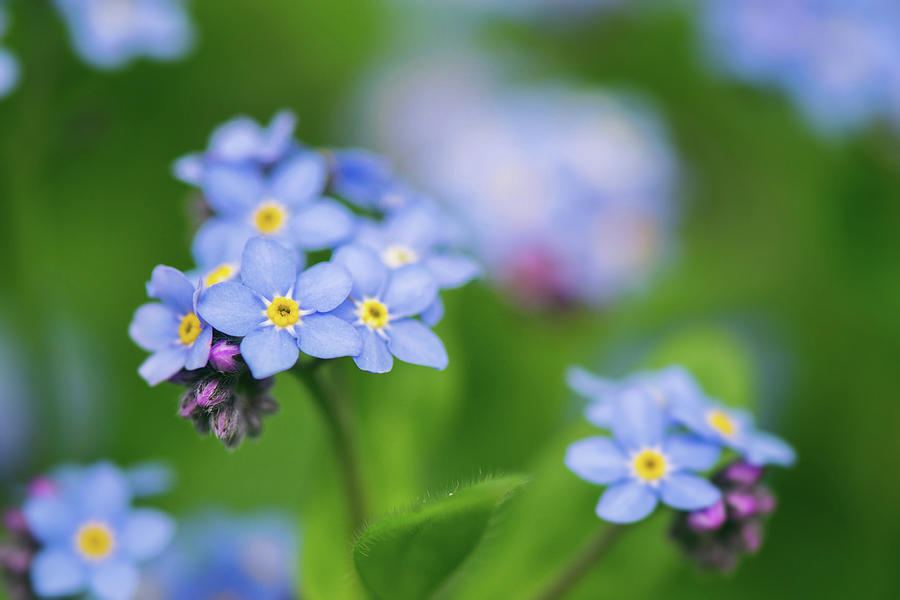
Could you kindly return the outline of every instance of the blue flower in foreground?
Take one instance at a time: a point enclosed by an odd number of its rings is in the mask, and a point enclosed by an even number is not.
[[[283,159],[268,176],[259,166],[214,164],[206,169],[203,188],[207,203],[218,214],[202,226],[195,237],[192,250],[195,256],[202,257],[215,253],[235,260],[240,257],[245,243],[253,236],[264,236],[277,240],[289,248],[314,250],[330,247],[342,242],[352,234],[355,223],[354,215],[337,201],[322,198],[327,176],[327,167],[324,158],[316,152],[303,151]]]
[[[102,600],[128,600],[133,597],[138,583],[137,564],[157,556],[170,541],[175,529],[174,521],[157,510],[132,508],[130,487],[123,474],[113,465],[102,463],[85,469],[80,480],[51,492],[34,495],[26,501],[23,511],[29,531],[40,547],[30,566],[30,576],[33,589],[39,597],[70,596],[87,592]]]
[[[150,282],[146,285],[149,297],[159,299],[161,303],[146,304],[138,308],[129,327],[129,335],[139,346],[153,353],[139,368],[140,375],[151,385],[155,385],[172,377],[182,369],[195,370],[207,364],[211,346],[212,328],[198,317],[196,303],[199,288],[181,272],[171,267],[160,265],[154,269]]]
[[[78,54],[87,62],[99,68],[108,69],[120,68],[137,57],[144,56],[159,60],[173,60],[182,57],[191,47],[193,36],[192,26],[185,9],[183,0],[55,0],[56,6],[68,25],[74,46]]]
[[[216,329],[228,335],[243,337],[240,346],[241,354],[255,378],[261,379],[291,368],[298,360],[299,350],[317,358],[332,358],[359,354],[363,347],[356,330],[343,320],[330,313],[348,298],[352,285],[350,275],[339,265],[321,262],[298,275],[299,266],[294,253],[272,240],[253,238],[246,244],[241,265],[240,282],[228,281],[208,288],[201,294],[198,304],[199,314]]]
[[[641,394],[626,401],[616,402],[612,422],[613,438],[593,437],[573,443],[568,449],[565,461],[568,468],[580,477],[592,483],[609,486],[600,499],[596,511],[599,518],[616,523],[629,523],[639,521],[651,513],[660,501],[679,510],[696,510],[710,506],[720,499],[721,492],[707,480],[692,473],[712,468],[720,456],[721,447],[690,435],[666,433],[667,418],[664,412],[649,394]]]
[[[706,439],[731,448],[741,454],[746,461],[754,465],[776,464],[782,466],[791,466],[795,461],[795,452],[788,444],[776,436],[756,429],[751,414],[743,410],[726,407],[715,402],[698,398],[691,402],[680,403],[672,407],[671,413],[674,419],[696,434]]]
[[[217,163],[234,163],[253,164],[264,167],[270,166],[280,160],[292,146],[292,138],[296,124],[296,116],[290,110],[282,110],[275,114],[268,126],[264,128],[249,117],[239,116],[223,124],[214,130],[210,138],[207,149],[202,153],[193,153],[179,158],[173,165],[174,174],[180,180],[189,184],[198,186],[202,185],[205,172],[209,165]]]
[[[335,263],[344,266],[353,278],[353,287],[349,299],[340,306],[336,313],[356,326],[362,335],[362,351],[353,357],[360,369],[376,373],[385,373],[392,369],[394,357],[408,363],[417,364],[441,370],[447,366],[448,358],[442,342],[426,325],[414,318],[432,305],[437,295],[437,285],[431,273],[421,265],[407,265],[390,270],[371,249],[356,244],[339,248],[332,259]]]
[[[354,243],[369,248],[378,254],[383,264],[393,270],[407,265],[416,264],[422,265],[431,273],[440,290],[460,287],[479,275],[480,269],[477,263],[469,257],[445,249],[445,236],[442,230],[444,225],[436,208],[419,205],[398,212],[390,216],[381,224],[369,221],[361,223]],[[443,303],[438,295],[433,303],[422,315],[422,320],[430,325],[436,324],[443,315]]]

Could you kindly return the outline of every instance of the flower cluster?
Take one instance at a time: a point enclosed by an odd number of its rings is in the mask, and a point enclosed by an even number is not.
[[[820,0],[803,0],[788,2],[781,0],[715,0],[704,4],[703,16],[708,52],[723,70],[743,81],[781,88],[821,130],[831,133],[855,130],[878,118],[892,119],[900,125],[900,5],[890,0],[877,0],[870,2],[824,2]]]
[[[5,48],[0,47],[0,98],[6,96],[15,88],[18,83],[19,77],[19,63],[15,56]],[[2,38],[8,27],[9,17],[4,5],[0,0],[0,38]]]
[[[283,111],[265,128],[242,116],[215,130],[206,151],[182,157],[173,165],[177,178],[200,188],[212,215],[199,229],[191,247],[198,269],[187,274],[166,266],[155,267],[146,292],[157,301],[138,308],[129,331],[134,342],[152,353],[138,371],[152,386],[168,379],[189,386],[180,411],[202,431],[211,430],[229,446],[259,431],[259,416],[271,412],[275,405],[265,394],[268,384],[257,382],[294,367],[301,353],[319,360],[350,356],[362,370],[379,373],[391,371],[394,359],[443,370],[449,361],[441,340],[429,329],[441,319],[444,309],[438,291],[463,285],[479,273],[477,263],[453,250],[446,219],[437,206],[397,178],[382,159],[360,150],[315,151],[292,140],[295,117]]]
[[[12,545],[0,547],[0,562],[15,594],[20,598],[47,598],[88,594],[101,600],[126,600],[133,597],[138,585],[139,576],[138,565],[158,556],[167,546],[175,531],[174,522],[166,515],[153,509],[132,507],[133,498],[165,488],[165,473],[150,466],[126,473],[107,462],[85,467],[64,467],[49,476],[32,481],[27,496],[20,508],[8,510],[4,516],[4,525],[12,536]]]
[[[370,125],[375,143],[398,157],[421,185],[447,201],[472,231],[471,245],[495,282],[512,292],[517,306],[554,306],[578,303],[602,306],[643,285],[668,249],[674,220],[675,161],[662,127],[647,108],[632,98],[600,92],[553,88],[502,87],[483,67],[484,60],[454,56],[421,61],[376,79],[390,83],[373,87],[366,95],[367,106],[376,119]]]
[[[611,431],[612,437],[598,436],[575,442],[567,451],[566,464],[575,474],[589,482],[608,486],[597,507],[598,517],[614,523],[629,523],[643,519],[652,512],[660,501],[680,511],[697,511],[713,507],[723,499],[722,490],[702,475],[717,464],[724,449],[732,451],[749,465],[760,466],[771,464],[790,466],[795,459],[793,450],[779,438],[756,429],[750,415],[744,411],[727,407],[707,397],[690,373],[678,367],[671,367],[658,372],[640,373],[621,382],[605,380],[580,369],[572,369],[569,374],[570,387],[591,400],[585,415],[592,424]]]

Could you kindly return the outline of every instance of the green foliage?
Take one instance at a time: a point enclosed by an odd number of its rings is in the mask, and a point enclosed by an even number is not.
[[[488,529],[498,506],[526,482],[522,476],[507,476],[487,480],[383,519],[370,527],[359,537],[354,547],[354,561],[358,575],[371,596],[376,599],[415,600],[429,597],[447,581],[474,550]]]

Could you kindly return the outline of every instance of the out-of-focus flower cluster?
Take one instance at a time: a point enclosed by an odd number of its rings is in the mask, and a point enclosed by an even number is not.
[[[599,436],[575,442],[567,451],[566,464],[578,476],[592,483],[608,486],[596,508],[599,518],[616,523],[631,523],[645,518],[661,502],[678,510],[691,512],[687,522],[695,530],[700,523],[706,523],[706,532],[721,531],[723,536],[731,536],[731,528],[721,529],[726,520],[740,524],[741,535],[751,535],[746,521],[753,517],[753,528],[758,525],[757,516],[771,511],[775,504],[767,490],[757,486],[762,467],[769,464],[791,466],[796,458],[792,448],[775,436],[758,430],[748,412],[726,406],[708,397],[689,373],[678,366],[655,372],[640,373],[620,382],[603,379],[577,368],[569,372],[569,384],[577,392],[591,400],[584,414],[591,424],[611,432],[611,437]],[[724,451],[740,460],[709,481],[704,474],[719,463]],[[714,556],[725,567],[720,551],[708,549],[707,537],[692,543],[692,555]],[[728,546],[732,556],[736,551],[730,539],[718,543]],[[717,561],[700,559],[705,565]]]
[[[703,4],[702,12],[708,53],[723,70],[742,80],[782,88],[817,127],[829,133],[857,130],[878,118],[893,119],[900,127],[900,5],[892,0],[872,0],[857,2],[825,0],[712,0]]]
[[[450,204],[461,215],[473,233],[472,246],[495,282],[512,291],[518,305],[605,304],[642,285],[671,247],[671,234],[677,210],[673,200],[677,168],[663,128],[650,111],[635,99],[622,95],[565,88],[498,87],[486,71],[468,58],[453,57],[427,60],[378,77],[376,86],[367,93],[366,105],[374,116],[370,125],[375,144],[397,157],[419,184]]]
[[[147,465],[124,472],[110,463],[99,463],[86,467],[66,466],[31,482],[22,505],[4,512],[4,526],[11,537],[10,542],[0,548],[0,564],[15,599],[67,597],[85,595],[103,600],[127,600],[133,597],[138,585],[140,565],[159,555],[169,543],[175,531],[174,520],[154,509],[133,507],[133,499],[165,491],[168,484],[168,471],[158,466]]]
[[[442,8],[447,10],[486,13],[492,15],[502,15],[556,19],[570,18],[592,13],[603,9],[622,4],[622,0],[401,0],[409,5],[419,5],[430,10]]]
[[[17,86],[19,79],[19,63],[17,59],[10,51],[3,47],[0,47],[0,99],[8,94]],[[5,2],[0,0],[0,41],[8,30],[9,22],[9,15],[5,7]]]
[[[139,307],[129,330],[136,343],[153,353],[138,371],[152,385],[168,380],[188,386],[179,411],[201,431],[211,431],[229,447],[260,432],[261,416],[274,411],[275,403],[267,394],[272,376],[295,366],[301,353],[319,360],[351,356],[361,370],[378,373],[391,371],[394,359],[443,370],[449,361],[441,340],[429,329],[444,316],[439,290],[461,286],[479,273],[478,264],[453,249],[447,218],[437,206],[396,177],[384,159],[362,150],[317,151],[293,141],[294,116],[282,111],[266,128],[243,116],[226,123],[213,132],[207,151],[182,157],[173,166],[177,178],[199,188],[211,215],[198,231],[191,248],[198,267],[187,274],[167,266],[156,266],[147,287],[148,296],[159,301]]]

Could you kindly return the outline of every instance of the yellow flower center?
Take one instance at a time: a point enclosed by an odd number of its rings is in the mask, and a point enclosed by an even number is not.
[[[712,410],[707,415],[707,422],[709,426],[722,435],[728,437],[735,435],[737,428],[735,421],[721,410]]]
[[[639,478],[648,481],[656,481],[665,475],[667,468],[667,464],[665,456],[656,450],[646,449],[636,455],[633,461],[634,471]]]
[[[78,529],[75,535],[74,543],[76,551],[84,558],[91,561],[99,561],[109,556],[113,550],[115,545],[115,538],[113,533],[109,526],[101,522],[87,522]]]
[[[413,249],[403,245],[391,245],[384,250],[381,256],[384,264],[390,268],[398,268],[405,265],[415,263],[419,261],[419,256]]]
[[[223,263],[214,269],[208,272],[205,278],[205,284],[207,288],[217,284],[231,279],[235,273],[235,269],[231,264]]]
[[[384,327],[388,324],[390,318],[387,307],[382,303],[377,300],[371,299],[365,299],[359,306],[358,315],[364,324],[373,329],[380,329]]]
[[[271,234],[276,232],[282,228],[287,216],[287,211],[282,205],[274,201],[270,201],[262,204],[254,214],[253,220],[255,225],[260,232],[264,234]]]
[[[179,338],[184,345],[190,345],[195,341],[202,331],[202,326],[200,321],[194,313],[189,313],[183,317],[178,330]]]
[[[300,318],[300,311],[298,303],[292,299],[283,297],[276,297],[267,308],[267,316],[277,327],[288,327],[297,323]]]

